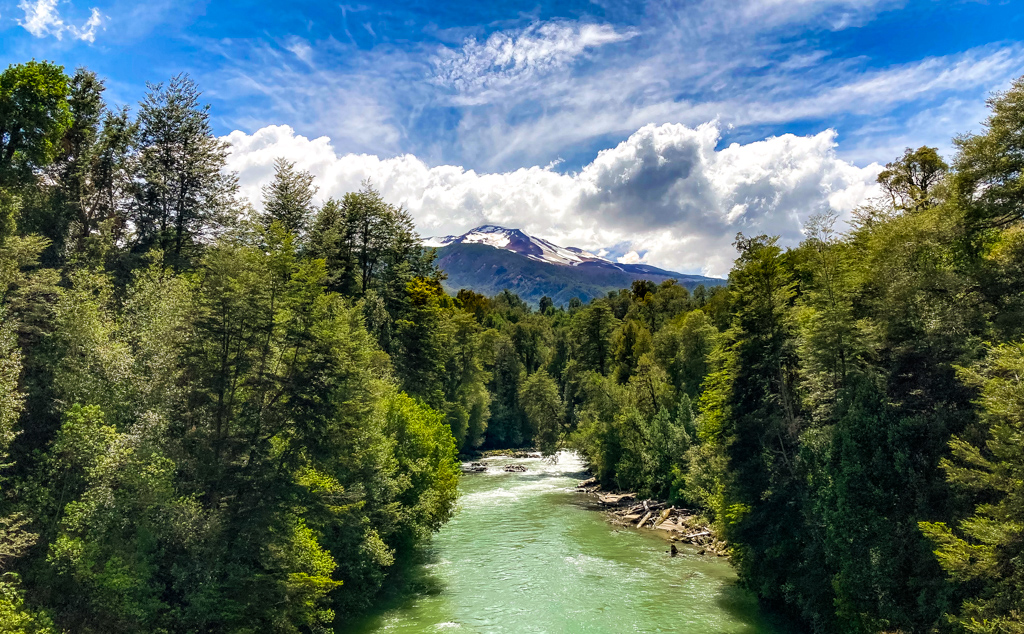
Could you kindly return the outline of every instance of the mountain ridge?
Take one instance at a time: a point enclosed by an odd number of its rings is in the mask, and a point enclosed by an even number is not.
[[[699,285],[712,286],[725,284],[724,279],[678,273],[649,265],[617,263],[582,249],[557,245],[547,240],[528,235],[520,230],[493,225],[483,225],[458,236],[427,237],[423,239],[424,246],[437,248],[438,266],[449,276],[443,285],[452,293],[464,288],[490,296],[509,288],[530,304],[537,305],[542,296],[551,297],[556,305],[565,305],[575,296],[586,302],[615,290],[629,287],[636,279],[646,279],[658,283],[674,280],[691,290]]]

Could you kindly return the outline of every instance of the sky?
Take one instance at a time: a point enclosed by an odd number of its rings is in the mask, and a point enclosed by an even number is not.
[[[1024,74],[1024,0],[599,0],[476,2],[191,2],[187,0],[0,0],[0,65],[47,58],[71,69],[84,65],[105,79],[110,104],[135,106],[151,83],[187,72],[202,88],[216,133],[231,144],[230,169],[237,171],[243,194],[259,206],[260,188],[272,175],[274,158],[285,157],[316,176],[320,200],[355,190],[368,179],[388,200],[409,210],[423,236],[458,234],[480,224],[499,224],[625,262],[642,262],[681,272],[724,276],[732,265],[736,233],[778,235],[785,245],[795,245],[809,216],[832,211],[842,218],[877,194],[876,174],[906,148],[930,144],[952,159],[954,134],[982,131],[986,98]]]

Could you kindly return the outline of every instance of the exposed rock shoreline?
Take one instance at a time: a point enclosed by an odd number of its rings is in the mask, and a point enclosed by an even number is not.
[[[654,500],[638,500],[636,494],[617,492],[603,492],[594,477],[577,484],[576,491],[596,497],[598,504],[607,509],[605,513],[610,522],[617,525],[654,530],[673,543],[686,543],[699,547],[699,553],[724,557],[729,555],[728,545],[716,535],[714,530],[701,515],[692,510],[671,506],[667,506],[665,502]]]

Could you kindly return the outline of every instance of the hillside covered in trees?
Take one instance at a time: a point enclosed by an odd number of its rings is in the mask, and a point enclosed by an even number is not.
[[[1024,80],[993,99],[983,133],[958,137],[949,165],[930,147],[906,151],[879,176],[885,197],[857,210],[849,227],[828,214],[813,218],[799,247],[783,249],[772,236],[740,236],[728,285],[710,289],[644,281],[588,302],[541,299],[537,311],[512,292],[446,294],[433,249],[424,249],[408,214],[371,187],[317,204],[314,178],[282,159],[260,202],[242,200],[197,88],[185,75],[152,87],[134,112],[104,105],[102,81],[89,72],[29,61],[0,74],[0,632],[325,632],[364,610],[455,510],[459,452],[518,446],[578,449],[602,483],[700,509],[729,542],[742,582],[769,605],[816,632],[1024,632],[1024,163]]]

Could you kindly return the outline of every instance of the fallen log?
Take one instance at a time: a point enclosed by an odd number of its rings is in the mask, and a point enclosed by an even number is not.
[[[670,509],[665,509],[660,515],[658,519],[655,522],[654,527],[656,528],[663,523],[670,517],[672,510]]]

